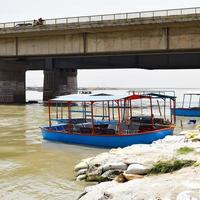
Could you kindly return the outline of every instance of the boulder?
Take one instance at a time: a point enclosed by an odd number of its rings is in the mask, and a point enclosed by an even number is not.
[[[186,190],[188,191],[184,191],[178,194],[176,200],[198,200],[199,199],[199,195],[195,194],[196,193],[190,190]]]
[[[81,169],[76,173],[76,177],[77,176],[81,175],[86,174],[87,170],[88,169]]]
[[[95,165],[89,166],[89,167],[87,171],[87,175],[91,176],[90,175],[92,176],[95,175],[101,175],[103,171],[102,172],[102,167],[97,164]]]
[[[116,177],[122,173],[124,172],[120,170],[108,170],[102,174],[102,177],[108,178],[110,180],[116,179],[114,178]]]
[[[134,180],[134,179],[143,178],[144,176],[136,174],[131,174],[123,173],[123,175],[127,181]]]
[[[132,163],[134,164],[129,165],[126,171],[126,174],[134,174],[143,175],[147,174],[150,170],[150,168],[141,164],[137,163]]]
[[[88,168],[88,164],[87,163],[82,161],[81,163],[80,161],[80,163],[76,165],[74,169],[76,170],[74,171],[79,171],[81,169],[87,169]]]
[[[119,183],[123,183],[127,181],[127,180],[123,174],[121,174],[117,176],[114,180]]]
[[[86,181],[91,182],[95,181],[93,182],[100,182],[98,183],[108,181],[108,178],[107,177],[103,177],[100,175],[88,175],[87,174]]]
[[[121,162],[117,163],[114,163],[106,164],[103,166],[102,167],[103,172],[107,171],[108,170],[126,170],[127,169],[127,165],[125,163]]]
[[[76,181],[80,181],[85,180],[87,176],[85,175],[87,174],[82,174],[84,175],[79,175],[76,179]]]

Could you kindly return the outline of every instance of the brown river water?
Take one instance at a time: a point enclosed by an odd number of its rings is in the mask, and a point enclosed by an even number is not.
[[[47,124],[47,107],[45,107],[41,104],[32,104],[20,106],[15,105],[9,106],[0,105],[0,200],[60,200],[58,199],[72,200],[76,199],[84,189],[87,183],[83,182],[75,182],[73,167],[82,159],[96,155],[108,150],[77,145],[70,145],[61,143],[51,142],[42,139],[41,131],[39,127],[43,125]],[[188,119],[177,119],[177,126],[180,127],[180,121],[187,125]],[[193,129],[196,125],[192,127],[186,127],[183,129]],[[176,133],[182,130],[177,128],[174,133]],[[182,96],[183,91],[180,91],[180,96]],[[200,124],[199,118],[197,124]]]
[[[74,167],[81,159],[93,156],[106,150],[104,149],[93,148],[76,145],[71,145],[46,141],[42,139],[41,133],[39,127],[47,123],[47,108],[40,104],[20,106],[0,106],[0,200],[54,200],[63,199],[67,200],[76,199],[83,190],[86,185],[84,182],[76,182],[74,178]]]

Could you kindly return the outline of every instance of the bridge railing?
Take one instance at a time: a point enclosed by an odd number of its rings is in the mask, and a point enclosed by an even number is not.
[[[4,23],[0,23],[0,29],[15,28],[25,28],[32,27],[40,25],[47,25],[72,24],[76,23],[77,24],[84,23],[88,23],[109,21],[126,20],[147,18],[164,17],[181,15],[200,14],[200,7],[196,7],[192,8],[173,9],[163,10],[148,11],[138,12],[121,13],[113,14],[99,15],[85,16],[73,17],[63,18],[47,19],[43,20],[41,24],[37,24],[35,20],[26,21],[10,22]]]

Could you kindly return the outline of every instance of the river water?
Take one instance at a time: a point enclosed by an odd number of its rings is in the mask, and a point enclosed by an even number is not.
[[[40,104],[32,104],[23,106],[15,105],[1,105],[0,108],[0,200],[45,200],[57,200],[59,199],[72,200],[77,198],[86,185],[86,183],[78,182],[74,181],[74,173],[73,168],[81,159],[93,156],[97,154],[105,151],[105,149],[94,148],[75,145],[71,145],[46,141],[42,139],[39,127],[47,123],[47,108]],[[35,94],[37,97],[31,99],[40,99],[42,94],[30,92],[27,95],[30,100]]]
[[[74,177],[73,168],[80,160],[80,159],[92,156],[104,151],[103,149],[84,147],[44,141],[42,139],[39,126],[46,124],[47,120],[47,108],[38,103],[34,105],[18,106],[0,106],[0,187],[0,199],[10,200],[23,199],[27,200],[38,199],[67,199],[71,200],[76,198],[84,188],[85,184],[80,182],[75,182]]]

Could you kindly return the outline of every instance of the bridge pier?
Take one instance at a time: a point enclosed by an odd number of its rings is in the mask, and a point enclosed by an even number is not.
[[[53,98],[60,95],[65,95],[75,93],[77,92],[77,70],[75,69],[54,69],[50,70],[44,70],[44,79],[43,96],[43,100],[46,101],[51,98]]]
[[[1,69],[0,72],[0,103],[25,103],[26,99],[25,98],[25,70],[19,71],[8,71]]]

